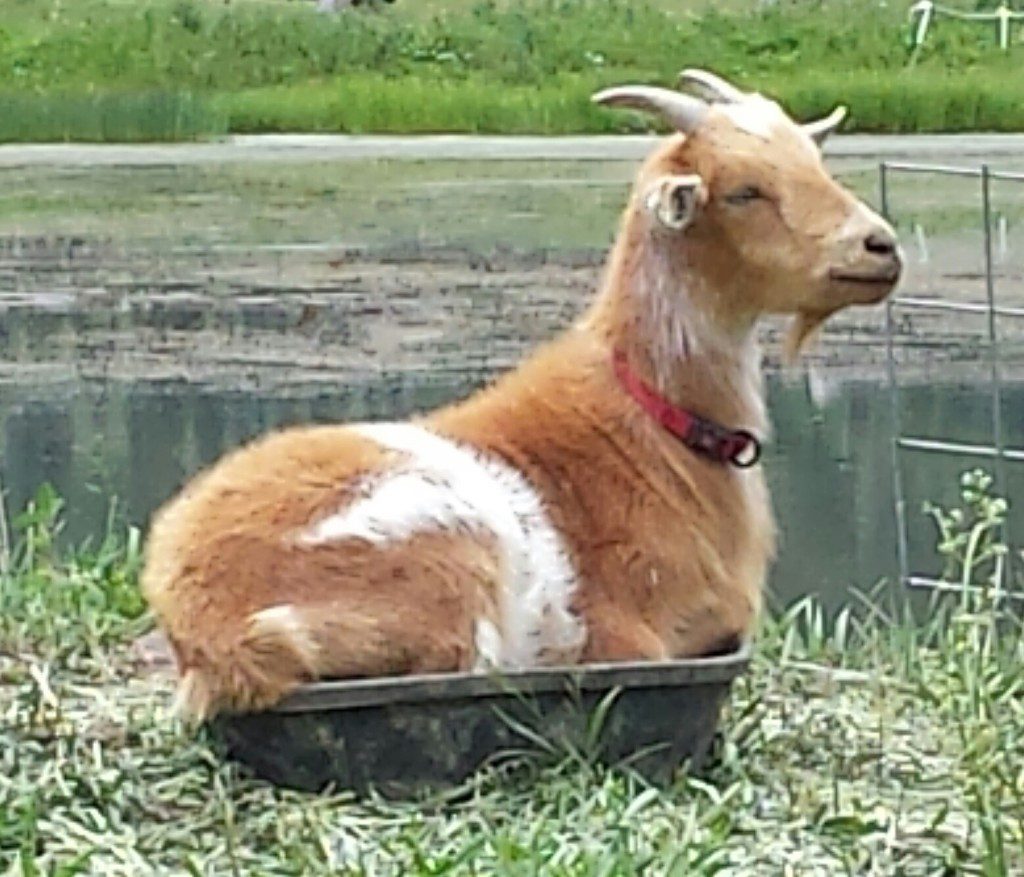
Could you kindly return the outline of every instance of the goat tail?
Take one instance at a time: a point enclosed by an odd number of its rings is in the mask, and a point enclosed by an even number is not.
[[[311,628],[293,605],[271,606],[252,614],[244,631],[230,646],[213,654],[205,650],[201,659],[183,668],[172,709],[177,716],[188,722],[204,722],[222,711],[239,712],[259,711],[271,707],[298,686],[316,677],[320,669],[320,650]]]

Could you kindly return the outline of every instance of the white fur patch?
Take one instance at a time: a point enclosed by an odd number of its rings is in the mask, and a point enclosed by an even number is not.
[[[476,669],[485,669],[489,667],[500,667],[502,662],[502,637],[497,627],[490,621],[486,619],[479,619],[476,625],[474,641],[477,653]]]
[[[645,248],[637,283],[639,313],[643,322],[643,337],[648,339],[657,371],[656,378],[660,388],[664,387],[669,375],[679,363],[697,352],[695,347],[703,329],[703,317],[694,306],[690,295],[676,275],[673,265],[662,248],[649,246]]]
[[[776,104],[757,95],[754,95],[741,103],[719,105],[722,110],[730,119],[736,127],[752,135],[764,140],[770,140],[774,130],[779,124],[782,117],[781,111]]]
[[[725,331],[695,302],[708,295],[705,289],[695,296],[682,279],[689,272],[670,261],[663,248],[649,245],[644,251],[633,290],[643,335],[647,339],[653,361],[655,385],[663,392],[671,386],[672,377],[681,362],[694,357],[715,356],[719,363],[733,362],[735,368],[718,372],[720,380],[727,382],[726,391],[742,400],[751,419],[743,425],[766,434],[768,426],[764,403],[763,382],[761,371],[761,351],[753,325],[741,327],[732,333]]]
[[[252,629],[257,632],[268,627],[278,630],[294,633],[304,630],[303,626],[294,606],[290,604],[277,604],[253,613],[250,618]]]
[[[367,485],[365,495],[343,510],[313,524],[299,539],[309,545],[355,538],[378,544],[400,541],[418,533],[434,531],[483,530],[495,537],[501,555],[502,587],[497,627],[482,618],[475,632],[479,661],[501,667],[520,668],[571,660],[583,645],[585,633],[581,622],[568,610],[576,587],[576,575],[561,538],[548,517],[538,494],[522,474],[506,464],[411,423],[374,423],[353,426],[361,435],[405,456],[394,469]]]
[[[293,604],[277,604],[255,612],[249,618],[249,635],[259,638],[272,637],[285,637],[304,663],[311,669],[315,666],[318,647],[311,635],[308,627]]]

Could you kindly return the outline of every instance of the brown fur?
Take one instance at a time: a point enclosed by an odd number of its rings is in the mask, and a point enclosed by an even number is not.
[[[466,535],[424,534],[386,551],[358,543],[339,553],[333,546],[301,546],[294,537],[313,520],[351,501],[359,478],[384,468],[389,460],[376,446],[341,427],[289,430],[268,437],[225,458],[155,516],[149,540],[142,586],[174,649],[183,683],[177,699],[184,713],[202,717],[224,708],[257,709],[269,706],[299,682],[322,676],[339,677],[468,668],[472,662],[472,629],[477,617],[493,617],[493,590],[497,569],[493,550],[486,540]],[[253,617],[262,610],[285,603],[296,606],[296,627]],[[409,625],[410,611],[445,620],[443,625],[416,630]],[[404,595],[401,603],[394,600],[396,587]]]
[[[826,174],[817,151],[797,126],[782,116],[769,142],[751,136],[714,108],[696,135],[669,137],[643,165],[597,299],[583,319],[494,385],[425,419],[437,432],[489,453],[521,470],[543,499],[574,560],[580,583],[575,606],[588,632],[579,660],[657,659],[713,653],[751,633],[774,544],[774,524],[761,470],[740,470],[699,457],[654,423],[618,385],[609,362],[613,347],[625,350],[635,370],[674,402],[728,426],[766,431],[753,326],[761,313],[794,313],[796,347],[815,324],[843,306],[878,301],[893,284],[859,284],[830,278],[831,269],[874,270],[882,261],[865,252],[863,237],[882,225]],[[317,518],[346,506],[358,493],[361,478],[388,468],[391,457],[372,443],[338,426],[291,429],[234,452],[197,479],[154,519],[143,580],[145,592],[173,646],[183,680],[179,696],[184,713],[202,718],[223,709],[260,709],[309,679],[466,669],[475,661],[474,622],[495,617],[503,576],[494,546],[480,533],[425,533],[384,548],[351,540],[308,547],[294,537]],[[697,217],[682,232],[659,227],[643,204],[648,192],[667,177],[698,173],[705,187]],[[770,196],[762,202],[736,207],[725,196],[752,184]],[[679,331],[666,333],[656,314],[667,315]],[[291,610],[264,612],[285,603]]]

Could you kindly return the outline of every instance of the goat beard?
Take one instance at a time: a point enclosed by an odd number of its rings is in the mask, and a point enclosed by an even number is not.
[[[784,343],[784,361],[788,364],[793,364],[797,358],[817,337],[818,331],[822,325],[838,308],[832,308],[827,310],[815,311],[800,311],[792,321]]]

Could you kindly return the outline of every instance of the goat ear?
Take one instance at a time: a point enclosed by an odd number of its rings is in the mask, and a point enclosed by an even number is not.
[[[663,227],[674,230],[682,230],[692,223],[699,210],[707,202],[707,191],[700,176],[695,174],[662,176],[648,188],[644,201],[645,208]]]

